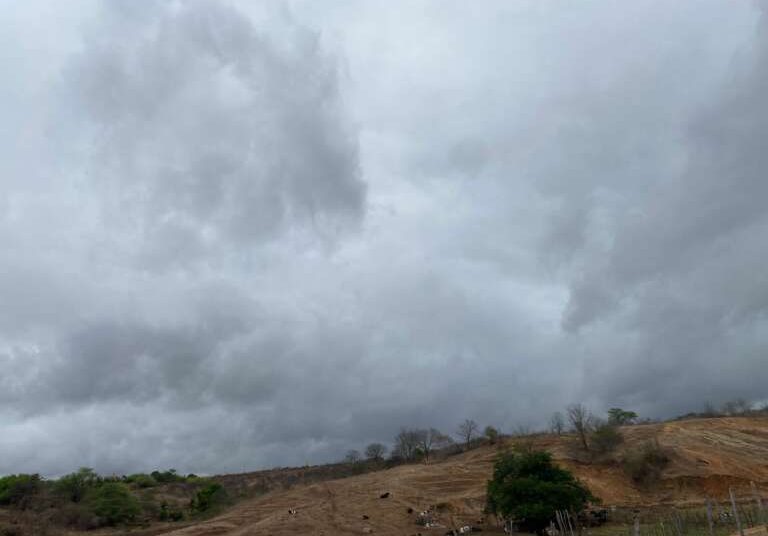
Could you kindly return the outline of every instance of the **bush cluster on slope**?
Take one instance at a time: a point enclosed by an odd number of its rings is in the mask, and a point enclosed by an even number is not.
[[[557,510],[565,510],[576,513],[582,510],[590,501],[597,501],[585,485],[578,481],[570,472],[555,465],[550,453],[542,451],[529,451],[504,454],[495,463],[493,476],[487,485],[487,506],[489,511],[505,519],[512,519],[520,529],[541,534],[553,519]]]
[[[141,508],[138,501],[131,493],[129,489],[125,484],[116,482],[107,482],[90,490],[86,497],[86,502],[91,511],[97,516],[103,525],[112,526],[134,521],[141,512]]]
[[[210,483],[197,492],[190,505],[192,511],[201,513],[213,510],[226,504],[229,499],[225,488],[217,483]]]
[[[14,505],[24,507],[26,502],[33,496],[39,492],[42,485],[39,475],[19,474],[17,475],[11,475],[0,478],[0,505]]]
[[[629,453],[622,459],[622,466],[627,475],[637,484],[644,485],[648,485],[658,481],[664,468],[669,463],[669,458],[658,442],[654,441],[645,444],[638,450]]]

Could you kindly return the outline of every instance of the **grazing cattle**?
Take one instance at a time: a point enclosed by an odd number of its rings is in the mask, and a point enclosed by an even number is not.
[[[367,515],[362,515],[362,519],[364,520],[368,520],[369,518],[369,516]]]
[[[297,510],[292,508],[291,507],[288,511],[289,515],[295,515],[297,514]]]
[[[427,526],[433,522],[432,514],[428,511],[423,511],[418,514],[416,520],[416,524],[424,526]]]
[[[390,492],[386,492],[380,495],[380,499],[385,499],[390,497]]]

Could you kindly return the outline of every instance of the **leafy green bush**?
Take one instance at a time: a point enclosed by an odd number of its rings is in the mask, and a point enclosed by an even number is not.
[[[171,469],[166,471],[153,471],[150,475],[156,482],[162,484],[178,482],[182,482],[186,480],[184,476],[178,475],[175,469]]]
[[[597,501],[591,492],[568,471],[555,465],[550,454],[542,451],[502,454],[495,463],[493,476],[487,485],[487,507],[490,512],[503,518],[512,519],[521,530],[541,534],[555,516],[556,510],[580,511],[591,501]]]
[[[66,475],[58,479],[54,485],[54,490],[58,493],[66,497],[73,502],[80,502],[85,496],[88,490],[102,484],[103,480],[92,468],[79,468],[77,472]]]
[[[228,502],[228,495],[225,489],[219,483],[210,483],[197,492],[190,505],[191,509],[196,512],[206,512],[212,509],[225,504]]]
[[[40,476],[36,474],[19,474],[17,475],[11,475],[0,478],[0,505],[10,505],[25,506],[30,497],[37,494],[40,490],[42,486],[42,482]]]
[[[639,450],[628,453],[622,461],[622,465],[625,472],[636,484],[647,485],[651,484],[659,479],[664,468],[668,464],[669,460],[668,456],[657,441],[651,441],[642,446]]]
[[[99,519],[102,524],[112,526],[133,521],[141,510],[139,502],[131,493],[126,484],[110,482],[90,490],[86,498],[86,502],[89,508]]]

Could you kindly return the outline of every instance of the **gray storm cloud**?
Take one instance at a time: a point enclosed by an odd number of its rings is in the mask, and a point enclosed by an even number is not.
[[[624,404],[647,416],[669,416],[737,396],[765,400],[768,288],[764,272],[768,214],[764,206],[768,114],[760,102],[768,84],[766,19],[755,7],[711,0],[689,6],[650,1],[568,7],[556,2],[489,2],[472,11],[458,3],[362,2],[347,6],[298,0],[257,6],[250,2],[83,2],[66,9],[30,2],[19,10],[2,9],[0,107],[8,121],[0,136],[0,472],[38,471],[52,476],[86,465],[110,473],[169,467],[203,473],[332,460],[371,441],[388,442],[401,425],[435,426],[450,433],[464,417],[499,426],[540,425],[565,404],[582,400],[597,410]]]
[[[219,2],[191,2],[178,5],[158,3],[151,14],[132,9],[106,13],[103,23],[86,40],[84,51],[67,72],[83,114],[90,119],[92,168],[86,169],[107,201],[109,216],[135,228],[146,245],[144,260],[151,264],[178,263],[208,252],[212,245],[227,241],[244,243],[264,240],[300,221],[330,234],[346,223],[355,223],[362,215],[366,188],[359,176],[356,138],[345,120],[334,59],[323,54],[316,33],[285,22],[279,42],[260,32],[245,15]]]
[[[703,104],[686,125],[685,164],[679,175],[657,182],[642,195],[637,195],[612,224],[612,239],[599,262],[588,262],[583,276],[571,285],[571,297],[562,322],[571,330],[603,323],[636,335],[637,347],[625,355],[625,371],[618,372],[620,381],[612,381],[616,395],[621,389],[643,398],[654,392],[669,399],[687,399],[678,393],[693,388],[700,396],[721,399],[737,389],[753,400],[764,396],[766,379],[757,373],[765,359],[762,343],[767,327],[765,313],[768,303],[764,286],[762,246],[768,229],[768,217],[763,200],[768,196],[765,170],[768,165],[762,141],[768,129],[768,115],[761,103],[768,84],[768,60],[765,36],[765,14],[756,40],[732,65],[715,100]],[[671,373],[672,379],[654,387],[653,378]]]

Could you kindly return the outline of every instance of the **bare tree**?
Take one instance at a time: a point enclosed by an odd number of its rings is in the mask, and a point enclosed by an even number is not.
[[[366,447],[365,451],[365,455],[366,459],[373,461],[381,461],[384,457],[386,453],[387,447],[380,443],[371,443]]]
[[[567,408],[568,419],[571,424],[573,429],[577,434],[584,450],[588,452],[589,450],[588,436],[592,429],[594,422],[594,418],[590,411],[582,404],[573,404]]]
[[[512,431],[512,435],[516,437],[527,437],[533,435],[533,429],[530,425],[526,424],[519,424],[514,427]]]
[[[399,456],[407,461],[411,461],[415,460],[419,452],[423,438],[424,430],[414,429],[402,428],[395,439],[395,444],[393,448],[393,455]]]
[[[746,414],[750,411],[752,406],[749,402],[742,398],[738,398],[733,400],[727,401],[722,407],[721,413],[729,416]]]
[[[553,414],[550,419],[549,424],[549,428],[550,432],[559,436],[565,431],[565,419],[562,413],[558,411]]]
[[[419,447],[423,453],[426,461],[428,461],[434,450],[445,447],[452,443],[451,438],[434,428],[428,428],[430,429],[420,431],[420,439],[421,439]]]
[[[360,461],[361,460],[361,456],[359,451],[353,449],[348,451],[347,450],[344,461],[347,463],[356,463]]]
[[[706,417],[714,417],[718,416],[718,412],[710,401],[706,401],[704,407],[700,413],[701,416]]]
[[[468,450],[471,446],[471,441],[476,437],[479,427],[475,421],[471,419],[467,419],[462,423],[460,424],[457,431],[457,435],[462,441],[465,445]]]

